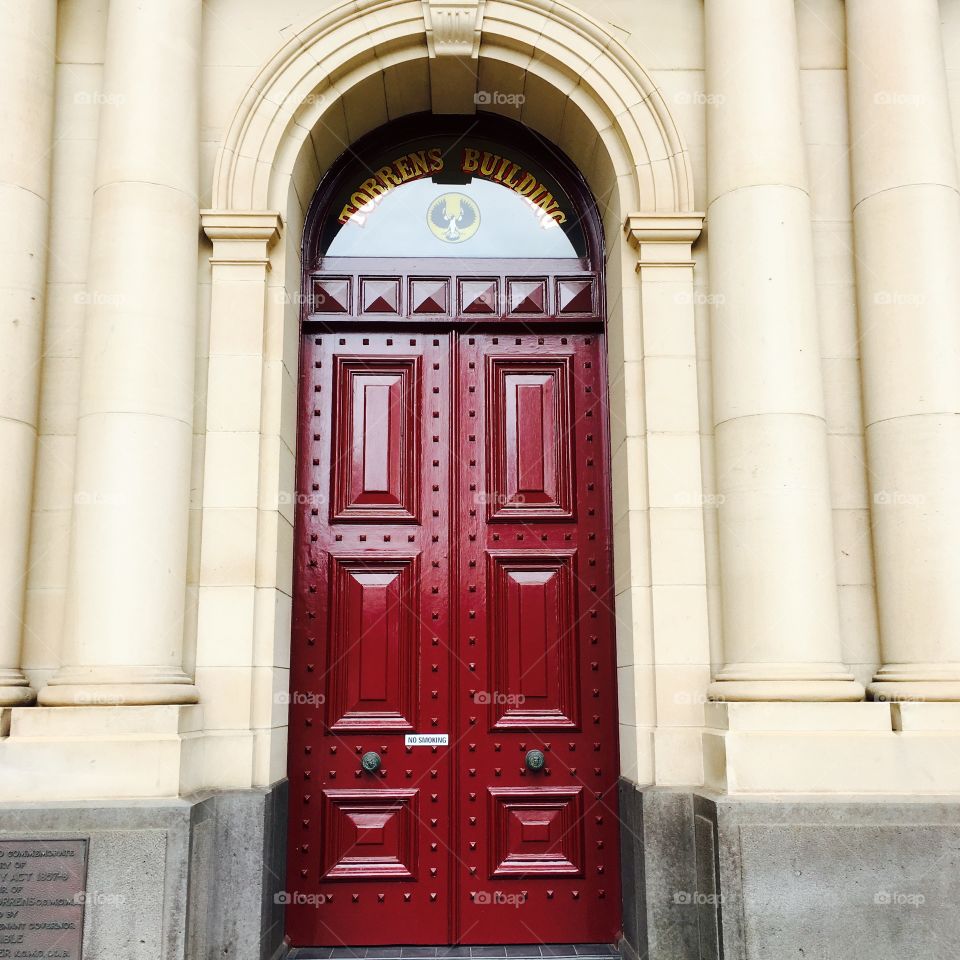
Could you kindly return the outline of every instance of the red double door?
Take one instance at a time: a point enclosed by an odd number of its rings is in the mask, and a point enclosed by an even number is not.
[[[603,345],[600,333],[334,332],[303,337],[290,730],[290,796],[287,931],[293,945],[600,942],[614,940],[620,925],[617,722]]]

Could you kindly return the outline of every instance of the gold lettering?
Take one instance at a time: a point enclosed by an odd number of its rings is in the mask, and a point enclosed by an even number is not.
[[[349,205],[344,206],[338,219],[339,224],[346,224],[351,218],[351,217],[355,212],[355,208],[348,204]]]
[[[528,196],[538,185],[538,179],[531,174],[527,173],[519,184],[514,186],[514,190],[522,196]]]
[[[394,166],[402,178],[403,182],[406,182],[414,177],[414,172],[409,165],[405,156],[394,160]]]
[[[504,157],[494,178],[498,182],[503,182],[503,176],[506,169],[510,164],[510,160]]]
[[[517,187],[517,181],[515,178],[521,169],[518,164],[513,163],[509,171],[503,181],[506,185],[514,189]]]
[[[361,188],[369,194],[373,199],[387,192],[387,189],[379,184],[375,179],[371,178],[361,183]]]
[[[472,148],[465,148],[463,160],[461,168],[463,173],[473,173],[477,171],[479,164],[480,152]]]
[[[547,192],[544,196],[536,201],[536,205],[540,207],[548,214],[559,206],[551,193]]]
[[[540,195],[547,192],[545,187],[541,184],[538,183],[536,189],[527,197],[533,204],[538,204],[538,199]]]
[[[399,186],[402,182],[394,173],[392,167],[388,166],[384,166],[378,170],[376,175],[388,190],[392,186]]]
[[[421,150],[410,154],[408,158],[411,161],[415,175],[418,177],[426,175],[429,171],[426,155],[425,151]]]
[[[442,170],[444,166],[444,162],[440,148],[432,148],[426,152],[430,162],[430,172],[438,172]]]
[[[493,155],[485,151],[480,164],[480,172],[482,176],[491,177],[500,158],[498,155]]]

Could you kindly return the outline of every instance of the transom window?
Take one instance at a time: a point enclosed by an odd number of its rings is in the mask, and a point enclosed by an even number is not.
[[[376,153],[356,157],[340,177],[319,238],[318,253],[326,257],[345,257],[490,258],[520,258],[579,259],[587,256],[587,240],[574,203],[554,177],[522,149],[467,132],[415,138]]]

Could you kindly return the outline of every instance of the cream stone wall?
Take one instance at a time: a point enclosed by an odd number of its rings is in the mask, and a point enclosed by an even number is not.
[[[599,200],[607,238],[621,748],[623,775],[642,783],[736,785],[727,764],[749,752],[763,723],[798,744],[808,770],[823,747],[817,705],[754,720],[747,704],[718,708],[707,703],[712,678],[726,661],[731,641],[723,636],[720,549],[724,477],[717,474],[711,312],[728,293],[710,273],[710,221],[698,238],[698,220],[643,220],[643,213],[694,214],[708,203],[707,134],[709,112],[722,108],[705,71],[704,0],[586,0],[574,9],[597,23],[574,39],[561,64],[540,10],[488,0],[476,78],[480,88],[526,93],[519,117],[559,143],[582,168]],[[137,737],[168,745],[139,759],[151,768],[112,781],[108,793],[170,793],[190,787],[269,784],[285,774],[289,650],[300,236],[310,200],[325,169],[359,135],[396,116],[434,106],[438,65],[426,57],[426,40],[407,37],[423,16],[420,2],[402,2],[352,21],[352,32],[309,56],[345,65],[330,79],[312,73],[265,94],[258,84],[277,72],[272,60],[335,6],[318,0],[206,0],[202,7],[199,88],[199,208],[207,210],[199,245],[192,459],[182,664],[199,691],[199,707],[169,708],[156,723],[137,716]],[[34,689],[40,689],[62,665],[70,533],[76,497],[74,467],[84,317],[89,313],[88,264],[98,135],[106,112],[122,106],[123,91],[103,89],[108,0],[60,0],[57,26],[49,252],[22,665]],[[810,202],[816,330],[819,347],[841,656],[858,682],[867,684],[881,665],[864,421],[853,231],[845,12],[843,0],[798,0],[794,6],[802,151]],[[669,148],[638,168],[630,162],[654,141],[616,126],[646,95],[595,72],[605,48],[619,43],[646,72],[679,134],[692,190],[682,201],[664,196]],[[47,707],[16,722],[0,750],[30,761],[27,743],[47,739],[51,758],[66,732],[61,708]],[[940,10],[955,143],[960,136],[960,0],[942,0]],[[847,738],[896,730],[902,719],[873,705],[853,704],[830,715]],[[260,153],[223,166],[243,111],[262,124]],[[249,109],[250,87],[282,106],[270,121]],[[120,728],[104,706],[99,750],[109,750]],[[740,57],[736,35],[716,48]],[[376,56],[365,57],[369,32],[378,34]],[[940,712],[937,722],[944,737],[952,714]],[[883,760],[897,770],[899,743]],[[96,796],[96,781],[78,789]]]

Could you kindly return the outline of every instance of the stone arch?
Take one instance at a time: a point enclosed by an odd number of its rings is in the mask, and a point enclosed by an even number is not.
[[[215,587],[243,587],[253,651],[250,667],[255,701],[269,702],[274,687],[286,687],[283,666],[289,646],[289,576],[293,566],[292,529],[301,232],[307,207],[325,171],[353,141],[391,119],[418,112],[473,112],[476,90],[522,92],[523,101],[484,107],[518,119],[576,163],[598,202],[605,234],[615,566],[621,701],[621,771],[636,782],[699,783],[700,773],[684,758],[701,756],[697,716],[666,719],[673,726],[658,740],[659,707],[665,690],[681,682],[694,709],[705,695],[710,674],[697,394],[692,246],[703,218],[694,211],[691,163],[680,132],[657,87],[635,58],[603,27],[571,6],[551,0],[347,0],[301,29],[266,63],[246,92],[231,122],[213,172],[212,209],[203,213],[203,228],[213,245],[204,486],[224,470],[250,493],[244,516],[203,505],[196,656],[217,645],[203,604],[218,603]],[[254,710],[249,730],[235,732],[239,763],[222,785],[268,785],[286,774],[284,722],[268,709]],[[698,653],[696,668],[657,663],[654,628],[673,629],[677,602],[668,591],[678,583],[694,593],[683,602]],[[653,473],[668,473],[691,507],[653,503]],[[208,669],[209,685],[198,675],[201,700],[215,708],[226,696]],[[242,445],[252,453],[242,464],[224,461],[223,449]],[[686,451],[678,466],[676,449],[661,442],[673,435]],[[656,429],[660,445],[648,445],[647,431]],[[238,548],[251,554],[240,571]],[[661,515],[659,536],[650,535]]]
[[[690,160],[678,129],[655,83],[628,51],[598,23],[572,7],[549,0],[490,0],[482,7],[477,78],[504,78],[527,98],[517,117],[563,149],[581,168],[600,199],[614,184],[595,182],[602,172],[617,177],[622,211],[686,212],[694,210]],[[427,64],[431,54],[423,0],[347,0],[302,29],[265,65],[247,91],[231,123],[217,161],[212,188],[213,207],[221,211],[284,209],[285,178],[294,172],[297,157],[312,132],[325,126],[339,130],[338,110],[349,110],[350,93],[377,75],[402,81]],[[396,96],[388,106],[388,119],[419,109],[410,97]],[[351,142],[377,124],[356,117],[346,123]],[[606,154],[602,169],[595,154]]]

